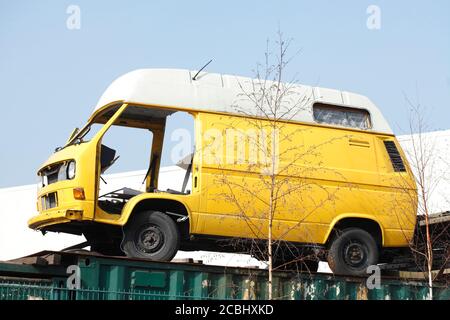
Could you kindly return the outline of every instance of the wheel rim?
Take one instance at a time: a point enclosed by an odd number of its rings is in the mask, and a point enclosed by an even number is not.
[[[136,232],[135,243],[137,248],[140,252],[148,254],[150,253],[154,253],[160,250],[164,243],[164,235],[159,226],[155,225],[146,225],[139,229],[137,233]]]
[[[343,256],[346,264],[353,268],[358,268],[365,267],[367,263],[368,257],[368,253],[367,249],[365,245],[358,241],[353,240],[348,242],[343,249]]]

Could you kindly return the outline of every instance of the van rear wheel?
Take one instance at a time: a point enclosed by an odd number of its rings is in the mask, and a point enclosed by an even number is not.
[[[378,263],[379,253],[378,245],[372,235],[364,230],[357,228],[350,228],[342,231],[338,236],[334,238],[328,253],[328,263],[333,273],[345,275],[367,275],[367,268],[371,265],[375,265]]]
[[[141,258],[158,261],[170,261],[174,257],[178,250],[180,242],[180,236],[178,228],[174,220],[162,212],[152,211],[137,213],[133,218],[124,228],[124,234],[123,249],[128,257]]]

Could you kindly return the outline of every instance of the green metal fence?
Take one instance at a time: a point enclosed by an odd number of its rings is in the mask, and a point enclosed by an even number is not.
[[[136,289],[120,290],[93,288],[69,289],[64,287],[60,287],[50,282],[20,282],[4,281],[0,283],[0,300],[203,300],[218,299],[217,294],[205,295],[194,295],[192,291],[177,293],[177,294],[165,291],[155,290],[142,290]],[[390,299],[399,300],[422,300],[428,298],[428,288],[420,286],[405,287],[400,285],[395,288],[385,288],[368,290],[351,286],[347,288],[341,284],[331,284],[321,285],[305,282],[302,284],[298,282],[287,287],[285,291],[290,293],[284,296],[278,296],[277,299],[302,300],[355,300],[359,299],[380,300]],[[260,298],[255,295],[251,296],[234,295],[225,297],[227,300],[256,299]],[[437,287],[435,291],[435,299],[450,299],[448,292],[443,294],[442,288]]]
[[[132,290],[118,291],[94,288],[70,289],[55,286],[50,284],[42,283],[10,283],[0,283],[0,300],[210,300],[215,298],[209,297],[194,296],[187,293],[173,294],[169,294],[166,292],[154,290]]]

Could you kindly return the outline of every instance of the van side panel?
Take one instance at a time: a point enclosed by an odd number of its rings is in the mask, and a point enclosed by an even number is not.
[[[384,246],[405,246],[411,237],[415,222],[416,204],[414,188],[409,170],[403,173],[394,172],[383,143],[386,139],[396,141],[393,136],[324,126],[284,122],[278,125],[278,138],[270,133],[265,136],[279,141],[273,145],[279,145],[277,164],[278,174],[274,189],[278,198],[273,224],[274,239],[289,241],[324,244],[335,222],[342,217],[368,218],[378,222],[384,234]],[[268,226],[269,201],[270,197],[269,176],[263,175],[268,163],[264,161],[264,148],[269,155],[270,142],[265,145],[258,142],[264,134],[260,131],[271,127],[269,122],[239,117],[205,113],[200,113],[198,117],[202,128],[202,140],[200,144],[202,193],[196,233],[224,236],[251,238],[266,238]],[[255,148],[258,152],[255,159]]]

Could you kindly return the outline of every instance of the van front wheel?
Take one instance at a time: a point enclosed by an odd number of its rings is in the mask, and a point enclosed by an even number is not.
[[[128,257],[141,258],[158,261],[170,261],[174,257],[178,250],[180,241],[179,229],[173,219],[163,213],[155,211],[137,213],[130,222],[124,227],[124,234],[123,249]]]
[[[328,263],[333,273],[345,275],[367,275],[367,268],[371,265],[375,265],[378,263],[379,251],[378,245],[371,234],[359,228],[350,228],[342,231],[338,236],[334,238],[328,253]]]

